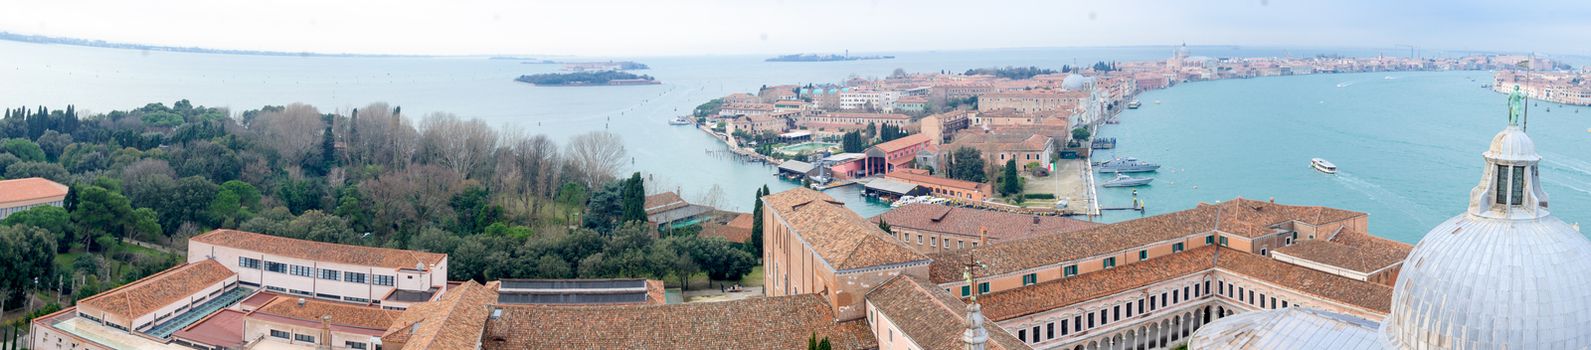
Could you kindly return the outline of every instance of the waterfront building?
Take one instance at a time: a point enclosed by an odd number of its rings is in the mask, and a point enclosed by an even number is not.
[[[12,214],[34,207],[47,205],[61,207],[69,190],[67,186],[50,180],[38,177],[16,179],[0,180],[0,220]]]
[[[866,156],[863,167],[868,175],[888,174],[900,169],[909,169],[914,162],[919,151],[923,151],[931,146],[931,137],[920,133],[905,136],[868,147],[864,152]]]
[[[913,184],[927,188],[930,194],[936,197],[947,198],[962,202],[981,202],[991,197],[992,189],[989,184],[942,177],[930,175],[927,170],[917,169],[906,169],[894,172],[884,175],[888,179]]]
[[[1042,234],[1074,231],[1099,225],[1094,223],[1056,216],[1029,215],[925,203],[918,203],[899,207],[874,217],[870,221],[879,224],[887,223],[890,227],[890,234],[912,248],[924,254],[972,248],[993,243],[1019,239]]]
[[[878,111],[886,113],[892,113],[896,108],[895,102],[901,97],[900,91],[888,90],[845,90],[839,93],[839,108],[842,110],[851,110]]]
[[[1190,349],[1228,349],[1234,344],[1254,344],[1268,348],[1311,349],[1561,349],[1582,348],[1591,343],[1591,289],[1584,288],[1591,282],[1591,242],[1577,229],[1550,214],[1547,194],[1541,189],[1538,167],[1543,159],[1519,123],[1523,117],[1524,97],[1517,91],[1510,96],[1509,125],[1492,139],[1490,146],[1481,156],[1484,162],[1479,183],[1471,190],[1467,210],[1429,230],[1405,259],[1384,319],[1354,314],[1341,315],[1334,310],[1298,312],[1273,311],[1216,322],[1194,335]]]
[[[793,101],[797,100],[799,86],[795,85],[776,85],[774,86],[765,86],[759,89],[757,96],[762,102],[778,104],[778,102]]]
[[[827,174],[834,179],[850,179],[859,178],[867,176],[865,164],[867,156],[863,153],[841,153],[831,155],[820,160],[818,164],[828,168]]]
[[[239,284],[268,291],[296,296],[374,305],[389,309],[401,310],[414,303],[432,300],[446,288],[447,255],[405,250],[326,243],[236,230],[218,229],[189,239],[187,254],[189,263],[214,260],[236,273]]]
[[[743,116],[755,116],[766,115],[774,113],[777,110],[773,104],[757,102],[749,103],[726,103],[721,106],[718,114],[720,117],[729,118]]]
[[[769,133],[782,133],[790,129],[789,119],[800,112],[789,111],[769,114],[750,115],[735,117],[729,121],[730,133],[743,132],[748,134]]]
[[[801,128],[829,134],[838,134],[850,131],[858,131],[865,130],[868,125],[882,126],[889,125],[900,127],[905,127],[912,119],[908,116],[903,114],[883,113],[856,113],[837,112],[814,115],[802,115],[794,118],[796,126]]]

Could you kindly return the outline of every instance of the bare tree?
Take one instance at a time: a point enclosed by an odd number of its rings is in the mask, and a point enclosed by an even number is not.
[[[422,156],[431,162],[442,165],[470,178],[480,177],[483,166],[489,162],[498,140],[497,133],[485,123],[477,119],[464,120],[452,114],[444,113],[432,113],[423,120],[420,126],[421,134],[420,147]]]
[[[349,137],[348,148],[351,157],[355,159],[355,164],[377,164],[392,168],[400,168],[407,165],[416,148],[418,134],[406,119],[394,114],[394,109],[384,103],[375,103],[359,109],[356,120],[349,125],[350,133],[357,133],[357,137]]]
[[[714,184],[710,189],[699,198],[697,204],[715,208],[721,208],[721,204],[725,204],[726,196],[725,192],[718,184]]]
[[[566,155],[571,163],[580,173],[588,188],[594,188],[615,178],[618,172],[623,167],[626,151],[621,138],[617,135],[606,131],[593,131],[573,138],[568,146],[569,150]]]
[[[544,135],[524,136],[523,131],[518,129],[508,129],[502,133],[501,147],[498,152],[495,176],[498,192],[512,200],[511,204],[527,210],[532,217],[538,214],[542,203],[540,199],[551,198],[558,185],[559,164],[558,146]]]
[[[257,136],[257,140],[276,152],[283,165],[298,165],[313,152],[317,152],[322,138],[322,131],[325,125],[321,114],[315,107],[299,103],[294,103],[279,111],[269,111],[261,113],[250,122],[249,128]]]

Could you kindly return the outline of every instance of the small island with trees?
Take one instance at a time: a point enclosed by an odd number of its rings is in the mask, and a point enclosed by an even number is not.
[[[514,80],[521,82],[529,83],[539,86],[603,86],[626,85],[644,85],[661,84],[649,75],[640,75],[619,71],[585,71],[583,72],[557,73],[549,73],[526,75],[522,75]]]
[[[843,55],[837,54],[809,54],[795,54],[783,55],[766,59],[767,62],[818,62],[841,61],[874,60],[896,58],[893,56],[886,55],[856,56],[852,56],[847,53]]]

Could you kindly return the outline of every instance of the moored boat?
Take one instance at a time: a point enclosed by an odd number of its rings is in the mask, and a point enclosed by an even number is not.
[[[673,119],[669,121],[669,125],[689,125],[693,123],[685,117],[681,116]]]
[[[1311,167],[1321,172],[1329,174],[1335,174],[1337,171],[1337,167],[1332,163],[1326,160],[1319,158],[1313,158],[1311,161]]]
[[[1129,157],[1114,159],[1099,163],[1096,167],[1096,171],[1108,173],[1113,172],[1122,173],[1145,172],[1155,171],[1161,166],[1154,163],[1141,161],[1135,158]]]
[[[1137,100],[1133,100],[1126,105],[1130,109],[1137,109],[1141,106],[1141,102]]]
[[[1125,174],[1117,173],[1115,178],[1101,183],[1101,187],[1130,187],[1146,185],[1153,181],[1153,178],[1143,177],[1132,177]]]

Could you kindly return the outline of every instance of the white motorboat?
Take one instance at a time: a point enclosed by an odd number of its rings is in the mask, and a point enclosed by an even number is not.
[[[1155,179],[1154,178],[1144,177],[1133,177],[1125,174],[1117,173],[1115,178],[1101,183],[1101,187],[1130,187],[1146,185]]]
[[[1313,158],[1311,161],[1311,167],[1321,172],[1329,174],[1333,174],[1337,173],[1337,167],[1332,163],[1328,161],[1321,158]]]

